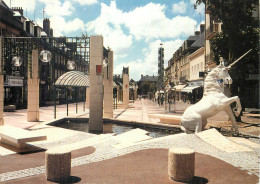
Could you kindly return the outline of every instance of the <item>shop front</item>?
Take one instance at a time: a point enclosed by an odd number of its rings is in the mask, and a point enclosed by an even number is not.
[[[20,108],[26,106],[26,103],[24,103],[24,98],[23,100],[24,95],[23,90],[24,90],[23,85],[24,87],[24,78],[20,76],[5,75],[4,90],[4,105],[6,106],[10,105],[14,105],[17,107],[15,108]]]

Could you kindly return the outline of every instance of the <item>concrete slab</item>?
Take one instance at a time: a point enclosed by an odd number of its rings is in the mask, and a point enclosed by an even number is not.
[[[132,130],[127,132],[114,137],[114,139],[120,142],[119,144],[111,145],[114,147],[119,149],[124,148],[130,146],[134,143],[140,142],[146,140],[151,139],[153,138],[145,134],[148,134],[148,132],[144,130],[140,129],[134,129]]]
[[[260,150],[260,145],[253,142],[247,139],[238,137],[228,137],[228,139],[239,144],[242,144],[252,148],[259,148]]]
[[[33,132],[19,128],[11,126],[6,125],[0,127],[0,132],[1,142],[2,142],[13,145],[20,148],[24,148],[25,146],[24,144],[28,142],[40,141],[48,139],[46,135]]]
[[[67,149],[74,150],[81,149],[86,147],[91,146],[98,144],[99,144],[106,141],[111,138],[114,134],[102,134],[95,136],[91,138],[85,139],[85,140],[73,143],[60,146],[53,147],[56,149]]]
[[[201,139],[209,144],[213,145],[213,146],[217,147],[217,148],[227,152],[240,152],[249,151],[253,151],[253,150],[249,148],[235,143],[231,141],[218,132],[216,129],[209,129],[196,134],[196,136],[200,137]]]
[[[156,118],[160,119],[160,123],[171,124],[178,125],[180,124],[181,116],[176,115],[160,114],[149,114],[148,116],[151,118]]]

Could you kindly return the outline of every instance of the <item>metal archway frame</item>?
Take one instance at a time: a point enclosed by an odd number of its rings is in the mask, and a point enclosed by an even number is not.
[[[58,87],[66,87],[66,92],[67,110],[67,117],[68,115],[68,87],[76,87],[76,91],[79,87],[88,87],[90,86],[89,75],[84,74],[83,72],[77,71],[70,71],[65,73],[58,78],[54,84],[55,88]],[[77,99],[76,102],[76,113],[78,112],[77,103]],[[83,105],[83,109],[85,110],[85,105]],[[56,92],[55,94],[55,100],[56,98]],[[55,104],[55,110],[56,108],[56,102]],[[56,110],[55,111],[56,113]]]
[[[67,72],[60,76],[56,81],[54,85],[58,87],[89,87],[90,85],[89,76],[84,74],[83,72],[75,71],[69,71],[71,72]]]

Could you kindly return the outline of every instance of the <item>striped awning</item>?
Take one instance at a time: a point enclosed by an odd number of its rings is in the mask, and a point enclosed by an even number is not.
[[[193,90],[202,86],[188,86],[184,88],[181,90],[181,92],[192,93]]]
[[[185,84],[183,85],[178,85],[173,87],[173,89],[177,90],[175,91],[180,91],[187,85]]]
[[[77,71],[70,71],[65,73],[58,78],[55,83],[56,86],[65,87],[88,87],[90,86],[89,75],[84,74],[83,72]]]

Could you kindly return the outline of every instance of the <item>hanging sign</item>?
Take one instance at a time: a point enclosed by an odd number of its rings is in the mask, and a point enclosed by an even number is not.
[[[102,67],[104,66],[100,65],[96,65],[96,75],[101,75],[102,73]]]

